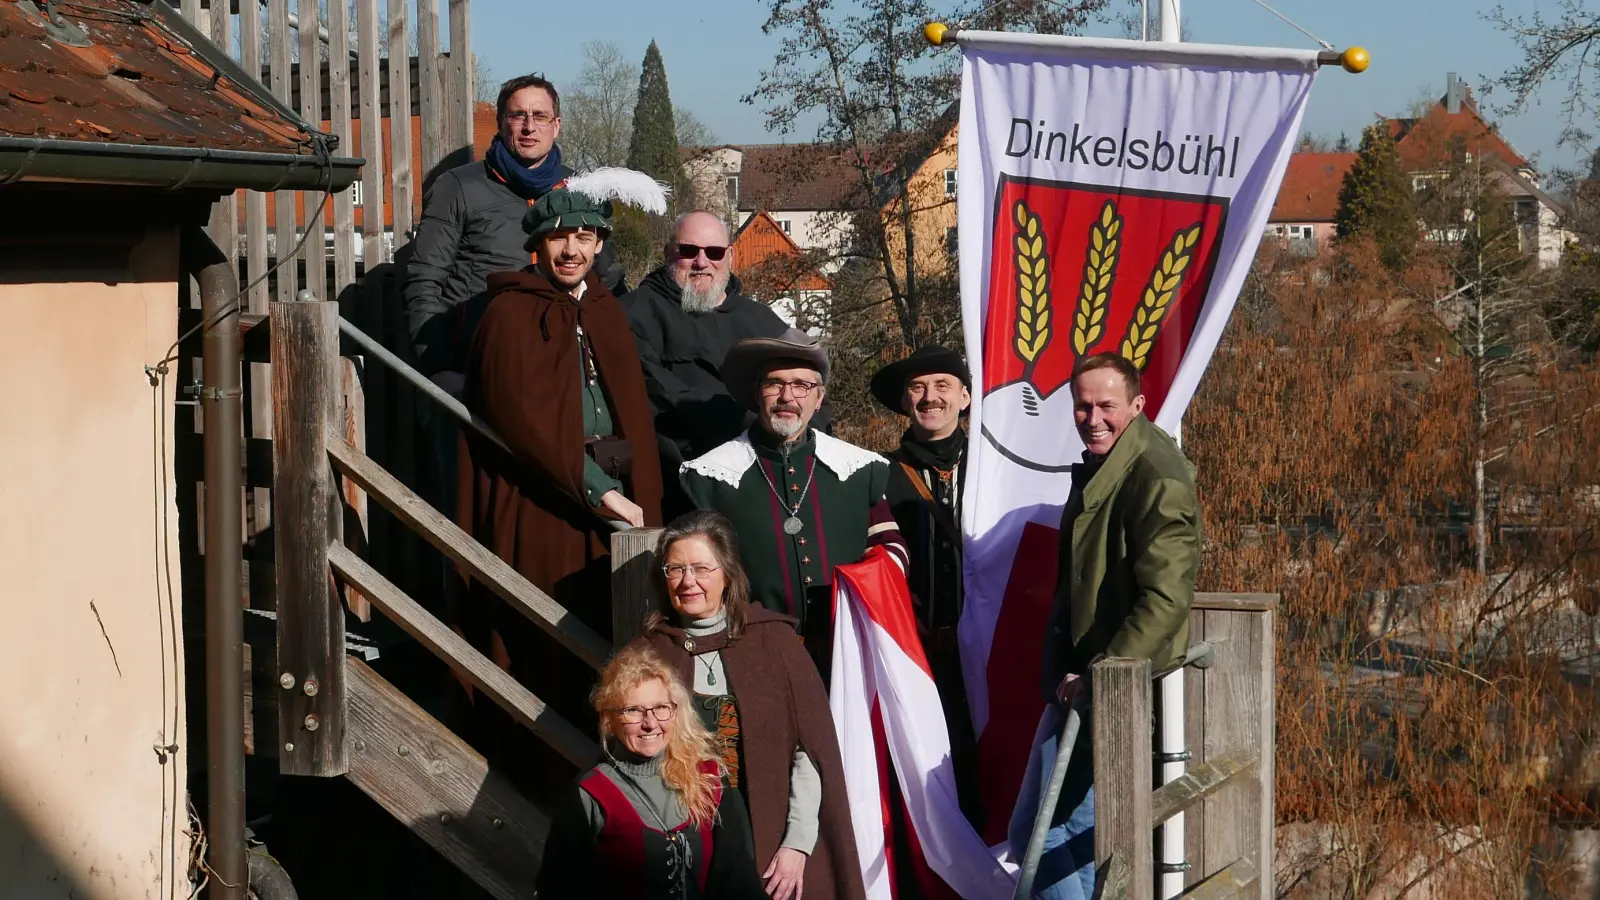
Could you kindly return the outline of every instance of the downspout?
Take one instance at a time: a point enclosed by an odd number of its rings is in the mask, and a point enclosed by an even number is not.
[[[199,226],[186,226],[181,234],[182,277],[194,276],[199,281],[204,322],[202,379],[204,506],[206,724],[208,805],[206,826],[211,883],[209,896],[221,900],[246,900],[247,871],[245,824],[242,551],[242,466],[241,355],[238,319],[232,306],[238,298],[238,278],[228,258]]]

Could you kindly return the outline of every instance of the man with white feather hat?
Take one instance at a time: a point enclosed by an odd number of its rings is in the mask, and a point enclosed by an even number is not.
[[[609,537],[615,523],[658,526],[662,487],[651,406],[633,336],[623,309],[592,268],[611,230],[612,201],[626,202],[658,214],[666,211],[666,189],[648,176],[628,169],[601,169],[578,176],[540,198],[523,218],[528,247],[538,263],[488,278],[490,300],[468,354],[464,400],[505,441],[505,449],[476,433],[465,431],[456,515],[460,526],[601,635],[610,636]],[[580,730],[594,730],[594,715],[586,703],[595,672],[475,581],[456,620],[466,635]],[[537,797],[549,797],[577,772],[571,765],[479,697],[473,712],[478,740],[486,756]]]

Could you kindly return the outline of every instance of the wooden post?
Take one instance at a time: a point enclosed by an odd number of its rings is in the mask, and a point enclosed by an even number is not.
[[[339,361],[340,381],[340,407],[339,428],[345,440],[364,454],[367,448],[366,403],[361,380],[354,361],[342,357]],[[367,494],[349,479],[341,479],[340,492],[347,510],[343,534],[344,544],[359,555],[366,556],[370,533]],[[353,586],[346,586],[346,601],[348,610],[361,622],[370,622],[372,616],[371,603]]]
[[[418,72],[418,104],[420,116],[420,135],[421,171],[417,177],[424,180],[446,154],[443,124],[442,108],[444,104],[441,74],[442,61],[440,56],[438,0],[417,0]]]
[[[321,108],[321,66],[322,52],[318,32],[321,20],[319,0],[298,0],[299,76],[300,98],[298,112],[313,128],[320,128],[326,111]],[[325,241],[328,211],[322,195],[306,191],[298,201],[304,208],[301,227],[307,236],[302,252],[305,268],[305,289],[318,298],[337,297],[327,289]],[[291,274],[294,270],[292,263],[288,268]],[[341,147],[342,152],[349,153],[346,148]]]
[[[329,39],[329,115],[332,132],[338,139],[340,154],[345,155],[361,152],[354,142],[351,99],[349,13],[347,0],[328,0],[327,9]],[[346,189],[333,198],[333,230],[334,286],[329,298],[337,300],[344,289],[355,282],[354,229],[354,198],[352,189]]]
[[[446,127],[447,153],[465,148],[469,158],[476,158],[476,148],[472,147],[474,110],[476,102],[475,75],[470,36],[470,11],[469,0],[448,0],[450,43],[450,64],[448,77],[451,82],[445,93],[449,105],[445,113],[449,118]]]
[[[385,250],[385,176],[384,143],[382,134],[383,118],[380,89],[380,60],[383,54],[378,35],[378,0],[356,0],[359,62],[359,105],[361,140],[361,155],[367,160],[362,172],[362,200],[361,231],[363,243],[362,263],[364,273],[370,273],[388,259]],[[406,121],[396,127],[408,127]]]
[[[1266,899],[1272,897],[1273,835],[1275,820],[1274,767],[1275,717],[1275,621],[1276,595],[1197,595],[1193,620],[1201,623],[1198,631],[1191,629],[1191,640],[1206,640],[1215,648],[1215,664],[1192,677],[1203,682],[1201,709],[1202,739],[1194,748],[1198,763],[1206,763],[1234,751],[1244,751],[1260,759],[1252,776],[1233,782],[1204,801],[1202,855],[1191,860],[1203,879],[1222,871],[1241,858],[1249,861],[1262,876],[1242,896]]]
[[[280,771],[289,775],[339,776],[347,772],[344,608],[334,589],[328,559],[329,544],[340,534],[340,504],[327,453],[329,431],[342,428],[340,404],[338,304],[324,301],[296,301],[271,304],[271,340],[274,411],[274,478],[279,702]]]
[[[1095,856],[1097,867],[1106,867],[1114,854],[1126,860],[1129,868],[1128,898],[1146,898],[1154,896],[1154,868],[1152,830],[1151,676],[1149,659],[1109,658],[1094,665],[1091,677],[1093,694],[1091,716],[1094,761],[1095,807]]]
[[[413,225],[414,197],[413,189],[412,152],[409,33],[408,16],[410,0],[388,0],[388,51],[390,144],[388,173],[392,184],[391,193],[393,229],[393,249],[397,251],[410,240]]]
[[[268,269],[268,254],[266,196],[262,191],[245,191],[246,263],[245,272],[247,284],[254,285],[248,290],[247,301],[249,313],[264,314],[268,313],[269,289],[266,279],[255,285],[260,275]],[[242,3],[239,7],[239,26],[240,62],[247,74],[257,78],[262,76],[261,40],[262,24],[259,5],[255,3]]]
[[[611,537],[613,628],[613,647],[620,648],[642,632],[644,620],[651,612],[665,609],[664,599],[658,595],[653,576],[656,562],[654,550],[662,528],[637,528],[614,533]]]
[[[298,266],[293,253],[297,240],[297,204],[300,196],[298,191],[286,190],[274,193],[275,249],[273,256],[277,263],[274,299],[280,302],[292,302],[298,293]],[[293,39],[288,20],[288,0],[268,0],[268,27],[267,31],[272,92],[287,105],[293,103],[291,73],[293,65]]]

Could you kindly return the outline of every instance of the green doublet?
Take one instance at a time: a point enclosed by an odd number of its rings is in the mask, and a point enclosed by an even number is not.
[[[741,560],[751,584],[751,599],[770,610],[796,617],[808,645],[830,634],[833,566],[858,562],[868,547],[872,507],[884,500],[889,471],[885,457],[811,429],[804,439],[786,447],[758,427],[681,466],[680,474],[686,493],[695,507],[719,510],[731,520],[739,539]],[[782,527],[797,503],[801,529],[791,536]]]

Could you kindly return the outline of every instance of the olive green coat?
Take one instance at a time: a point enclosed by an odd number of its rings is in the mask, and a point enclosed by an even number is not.
[[[1085,674],[1093,660],[1101,655],[1150,659],[1156,674],[1180,665],[1187,647],[1188,622],[1199,561],[1201,527],[1191,465],[1172,438],[1141,415],[1134,419],[1102,462],[1073,465],[1073,487],[1062,517],[1056,599],[1045,644],[1043,690],[1051,699],[1065,673]]]

